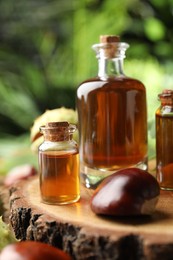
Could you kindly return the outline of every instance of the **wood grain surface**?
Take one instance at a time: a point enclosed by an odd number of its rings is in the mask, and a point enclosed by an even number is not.
[[[90,208],[90,199],[93,191],[81,186],[81,198],[79,202],[70,205],[56,206],[48,205],[41,202],[38,178],[34,178],[29,181],[21,182],[15,185],[11,188],[10,203],[11,206],[10,221],[17,238],[23,240],[37,240],[49,243],[71,254],[74,259],[124,259],[122,260],[131,259],[173,259],[173,192],[167,191],[162,191],[155,211],[153,216],[116,218],[114,217],[101,217],[94,214]]]

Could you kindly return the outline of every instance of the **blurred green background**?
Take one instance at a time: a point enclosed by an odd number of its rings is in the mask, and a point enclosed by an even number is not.
[[[97,74],[97,63],[95,55],[91,49],[92,44],[97,43],[101,34],[116,34],[121,36],[121,40],[129,43],[130,47],[127,52],[127,57],[125,63],[125,73],[129,76],[139,79],[145,84],[147,90],[148,116],[149,158],[155,157],[155,111],[158,106],[157,95],[165,88],[173,88],[173,36],[172,32],[173,22],[173,0],[123,0],[119,1],[105,0],[20,0],[16,1],[6,0],[0,0],[0,173],[4,173],[14,165],[27,161],[36,163],[35,155],[31,159],[28,149],[30,147],[29,132],[35,118],[41,114],[47,109],[52,109],[64,106],[68,108],[75,108],[75,95],[77,87],[81,81]]]

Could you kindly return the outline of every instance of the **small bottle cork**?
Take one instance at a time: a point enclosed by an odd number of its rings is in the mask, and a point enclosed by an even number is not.
[[[116,35],[100,35],[100,43],[111,43],[120,42],[120,37]]]
[[[104,54],[105,58],[111,59],[115,57],[116,55],[117,47],[116,43],[119,43],[120,41],[120,37],[115,35],[101,35],[100,38],[100,44],[104,44],[103,51],[102,53]]]
[[[46,125],[46,127],[60,127],[61,129],[61,127],[65,128],[69,126],[69,123],[65,121],[61,122],[48,122]]]
[[[68,139],[69,139],[68,128],[71,125],[68,122],[64,121],[60,122],[47,122],[44,128],[45,134],[44,133],[45,139],[53,142],[58,141],[62,141]]]
[[[173,95],[173,90],[171,89],[164,89],[162,93],[162,95],[169,96]]]
[[[169,89],[164,89],[162,93],[158,95],[158,98],[161,102],[162,106],[169,105],[173,105],[173,90]]]

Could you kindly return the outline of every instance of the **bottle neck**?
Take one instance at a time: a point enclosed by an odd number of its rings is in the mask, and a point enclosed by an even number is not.
[[[114,77],[124,76],[123,66],[124,60],[124,59],[117,58],[109,59],[99,58],[98,61],[98,74],[99,78],[104,79],[106,79]]]
[[[173,99],[168,99],[164,100],[166,99],[161,99],[161,106],[163,107],[164,106],[168,106],[173,107]]]
[[[124,75],[123,68],[123,62],[125,57],[125,53],[126,49],[130,46],[128,44],[120,42],[115,42],[111,43],[106,43],[94,44],[92,47],[93,49],[96,53],[96,57],[98,58],[99,68],[98,76],[102,79],[106,79],[112,77],[118,76],[122,76]]]

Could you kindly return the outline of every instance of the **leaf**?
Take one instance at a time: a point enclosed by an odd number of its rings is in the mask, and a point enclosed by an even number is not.
[[[162,22],[158,19],[154,17],[149,17],[145,20],[144,21],[144,29],[147,36],[150,40],[155,41],[161,40],[163,39],[165,35],[165,31],[166,31],[164,26]]]
[[[6,175],[9,170],[14,167],[19,165],[26,164],[30,164],[36,167],[37,169],[37,154],[32,153],[30,147],[30,139],[29,134],[28,134],[17,137],[9,136],[7,136],[1,137],[0,142],[0,175]]]

